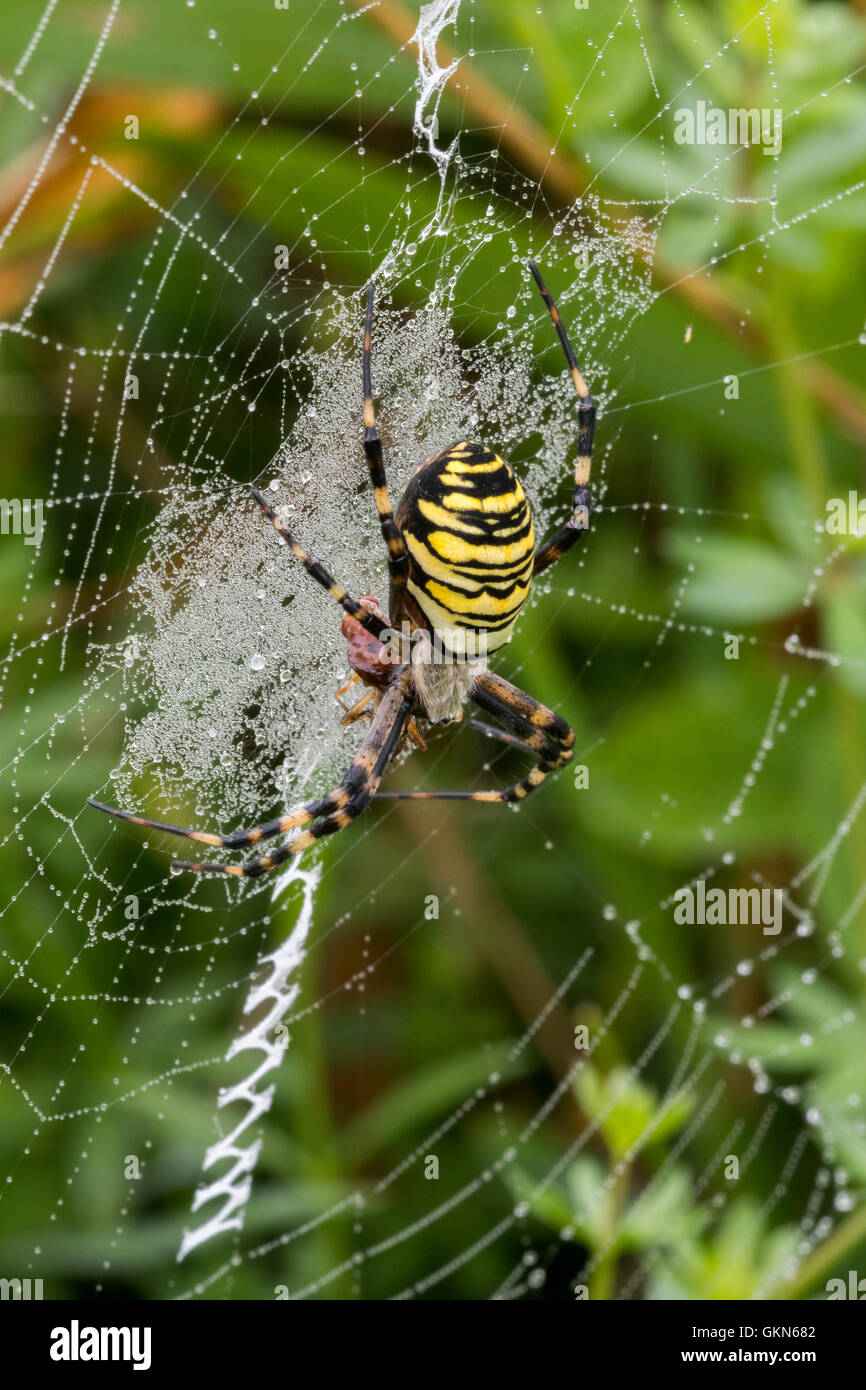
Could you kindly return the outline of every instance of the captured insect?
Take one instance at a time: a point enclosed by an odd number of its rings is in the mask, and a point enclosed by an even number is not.
[[[374,290],[368,287],[363,345],[364,449],[388,558],[389,606],[387,621],[374,598],[353,599],[301,545],[256,488],[251,489],[256,503],[312,578],[346,611],[342,626],[354,675],[337,693],[337,700],[356,679],[368,689],[343,722],[371,715],[371,729],[340,784],[333,791],[267,823],[225,835],[194,831],[144,818],[89,799],[89,804],[114,817],[230,851],[306,827],[282,846],[244,864],[175,862],[175,869],[255,878],[352,823],[374,798],[437,799],[516,803],[572,758],[574,734],[564,719],[487,668],[485,656],[508,643],[533,578],[559,560],[587,530],[590,508],[589,484],[596,410],[558,311],[534,262],[529,267],[557,331],[579,399],[572,516],[537,550],[531,515],[523,489],[508,463],[479,442],[461,441],[432,455],[414,471],[394,516],[387,487],[383,455],[372,402],[371,372]],[[475,791],[378,792],[380,782],[404,739],[425,747],[416,718],[440,725],[460,719],[467,699],[514,731],[504,739],[535,754],[536,763],[522,779],[503,789]]]

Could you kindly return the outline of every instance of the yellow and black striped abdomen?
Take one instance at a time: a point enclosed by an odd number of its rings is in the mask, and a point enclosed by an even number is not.
[[[529,503],[509,464],[477,442],[461,442],[437,454],[420,466],[408,485],[398,509],[397,522],[404,536],[409,558],[407,590],[426,626],[438,634],[444,646],[451,652],[473,654],[471,634],[477,634],[484,650],[492,651],[510,640],[515,619],[529,591],[535,544]]]

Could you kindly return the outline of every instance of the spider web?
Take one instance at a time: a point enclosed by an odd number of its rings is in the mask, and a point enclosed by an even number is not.
[[[799,547],[786,632],[772,631],[701,592],[719,524],[748,542],[769,519],[692,505],[689,481],[655,468],[664,448],[664,401],[685,392],[713,411],[752,325],[738,308],[729,345],[687,362],[689,332],[652,397],[636,400],[637,371],[678,292],[723,319],[722,274],[757,247],[769,268],[862,200],[862,180],[810,202],[774,160],[741,192],[742,148],[676,149],[670,116],[750,45],[772,108],[785,109],[785,140],[858,71],[835,49],[827,86],[783,90],[776,53],[780,6],[736,6],[721,46],[698,7],[672,6],[666,33],[682,49],[682,84],[660,91],[645,8],[629,3],[605,16],[551,7],[588,55],[552,149],[521,110],[547,71],[539,10],[526,6],[520,54],[475,39],[488,25],[469,0],[433,0],[398,34],[393,6],[322,3],[274,11],[267,53],[245,40],[242,15],[204,2],[159,6],[166,47],[150,76],[166,100],[154,163],[90,142],[101,73],[122,80],[142,6],[115,0],[87,33],[51,1],[36,25],[16,13],[2,59],[5,150],[22,154],[6,197],[0,250],[29,274],[28,294],[0,327],[15,372],[47,384],[43,444],[53,457],[42,538],[14,573],[19,612],[3,671],[17,747],[5,771],[15,802],[4,844],[4,1209],[24,1191],[39,1229],[4,1218],[4,1271],[91,1293],[124,1291],[142,1272],[151,1296],[427,1296],[460,1296],[462,1277],[493,1249],[499,1254],[486,1296],[683,1296],[685,1277],[657,1223],[692,1245],[746,1200],[767,1238],[754,1297],[796,1288],[800,1273],[860,1205],[866,1168],[862,1017],[856,988],[866,884],[845,898],[839,885],[866,794],[858,781],[832,810],[833,833],[761,872],[743,855],[741,834],[776,757],[838,711],[839,682],[862,694],[866,653],[838,627],[838,642],[818,639],[811,610],[848,552],[783,497],[775,500]],[[537,586],[504,672],[542,698],[546,635],[565,609],[579,605],[594,643],[582,674],[609,689],[602,731],[579,730],[577,762],[587,764],[627,721],[635,695],[710,642],[776,660],[762,725],[736,740],[734,795],[708,782],[699,820],[678,815],[676,768],[655,763],[656,808],[607,807],[630,846],[649,852],[664,827],[706,883],[746,881],[783,892],[784,926],[701,976],[675,942],[669,882],[648,859],[642,901],[610,901],[571,863],[567,834],[529,806],[520,810],[528,867],[553,855],[581,898],[564,956],[518,999],[512,1032],[481,1017],[471,1058],[455,1057],[448,1102],[359,1180],[300,1180],[317,1132],[303,1080],[330,1012],[350,993],[360,1026],[375,1022],[369,991],[440,925],[419,888],[409,920],[399,887],[451,833],[488,836],[471,813],[433,812],[408,850],[393,829],[397,812],[372,813],[310,861],[244,884],[173,876],[164,839],[103,821],[83,804],[88,794],[166,821],[233,830],[331,788],[358,748],[359,725],[341,726],[332,694],[348,674],[339,618],[248,500],[251,480],[350,593],[386,596],[386,564],[361,452],[360,287],[375,283],[374,391],[393,498],[421,459],[456,438],[487,438],[519,469],[542,535],[564,518],[575,442],[575,397],[548,319],[524,266],[529,253],[543,266],[599,406],[592,528],[583,546]],[[92,304],[86,339],[65,337],[54,288],[72,274],[81,235],[116,293]],[[645,602],[621,572],[659,521],[668,523],[678,582]],[[616,484],[618,450],[632,417],[654,421],[636,497]],[[572,153],[586,107],[610,103],[609,139],[583,167]],[[652,117],[621,129],[611,66],[624,64]],[[478,1156],[470,1181],[423,1181],[430,1158],[459,1146]],[[442,786],[444,744],[396,769],[401,786]],[[479,919],[471,876],[454,869],[437,910]],[[705,262],[669,275],[683,221],[701,221]],[[331,96],[309,139],[273,136],[324,88]],[[486,744],[464,784],[506,781],[502,749]],[[628,1180],[630,1262],[613,1287],[608,1280]],[[821,1092],[804,1078],[831,1046],[852,1057]],[[373,903],[391,932],[340,953]],[[237,106],[227,115],[197,82],[230,75]],[[420,1101],[427,1078],[409,1057],[401,1079],[404,1103]],[[104,244],[99,219],[117,202],[130,235]],[[205,161],[184,159],[184,121],[206,131]],[[596,1063],[626,1021],[629,1050],[614,1070]],[[747,207],[754,232],[729,245],[730,212]],[[804,355],[845,352],[810,324]],[[202,94],[172,122],[172,95],[185,81]],[[731,703],[753,678],[742,660],[726,676]],[[285,1087],[306,1133],[282,1135]],[[788,365],[772,348],[742,378]],[[365,190],[366,221],[357,224],[345,188]],[[45,206],[52,198],[64,215],[46,243]],[[572,1045],[574,1021],[591,1017],[586,1047]],[[745,568],[744,590],[776,579]],[[370,25],[378,60],[359,61]],[[83,1210],[99,1213],[94,1235],[80,1230]],[[613,932],[627,949],[604,966]],[[628,628],[627,661],[611,644]]]

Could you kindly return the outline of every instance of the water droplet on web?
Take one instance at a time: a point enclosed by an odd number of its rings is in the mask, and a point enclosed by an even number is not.
[[[259,653],[255,653],[250,657],[249,664],[251,669],[255,671],[260,671],[264,669],[266,665],[266,657]]]

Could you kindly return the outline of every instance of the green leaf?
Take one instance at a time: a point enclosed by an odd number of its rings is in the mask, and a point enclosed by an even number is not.
[[[847,582],[829,591],[824,604],[826,645],[839,659],[837,670],[838,679],[857,695],[866,695],[866,572],[861,568],[850,576]]]
[[[708,535],[700,542],[681,533],[671,533],[667,539],[666,549],[669,557],[685,570],[692,566],[682,605],[683,612],[713,623],[729,624],[762,622],[785,615],[801,603],[809,581],[809,566],[783,554],[764,542],[722,534]]]

